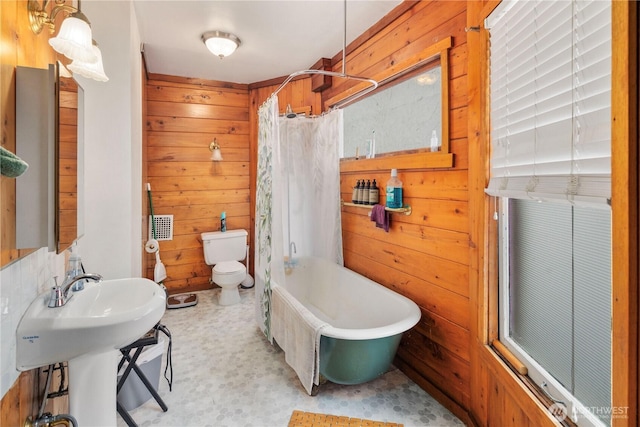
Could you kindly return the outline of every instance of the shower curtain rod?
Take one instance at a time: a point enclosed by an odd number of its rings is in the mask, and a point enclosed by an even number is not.
[[[281,84],[267,99],[277,95],[288,83],[296,77],[306,74],[317,74],[366,82],[372,84],[369,87],[353,95],[349,96],[332,106],[331,109],[336,109],[361,97],[376,89],[379,84],[376,80],[362,77],[346,74],[346,43],[347,21],[347,0],[343,0],[343,35],[342,58],[342,73],[313,69],[303,70],[295,72],[289,75]]]
[[[342,100],[330,108],[332,109],[336,109],[346,103],[350,103],[356,99],[361,97],[376,89],[379,84],[376,80],[358,76],[351,75],[343,73],[322,70],[313,69],[303,70],[295,72],[289,75],[281,84],[267,99],[277,95],[288,83],[296,77],[307,74],[316,74],[348,79],[364,82],[368,82],[372,85],[355,94]]]

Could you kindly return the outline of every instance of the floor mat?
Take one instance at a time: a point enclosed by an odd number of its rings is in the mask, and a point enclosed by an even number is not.
[[[403,427],[403,424],[375,421],[356,418],[351,418],[344,416],[339,416],[306,412],[294,410],[289,422],[288,427]]]

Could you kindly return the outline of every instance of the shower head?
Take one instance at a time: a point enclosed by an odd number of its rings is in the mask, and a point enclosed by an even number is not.
[[[297,116],[297,114],[293,112],[290,104],[288,104],[286,110],[285,114],[287,118],[296,118]]]

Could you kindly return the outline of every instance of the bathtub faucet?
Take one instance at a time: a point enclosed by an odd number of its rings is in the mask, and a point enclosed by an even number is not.
[[[293,254],[297,252],[295,242],[291,241],[289,245],[289,251],[288,258],[285,263],[287,267],[292,267],[295,263],[294,264]]]

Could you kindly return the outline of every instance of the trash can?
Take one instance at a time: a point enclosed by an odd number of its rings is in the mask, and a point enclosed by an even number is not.
[[[117,400],[127,412],[140,406],[153,397],[136,372],[133,369],[129,374],[117,395]],[[158,390],[162,361],[162,356],[164,352],[164,337],[158,336],[158,343],[145,348],[137,359],[137,365],[147,378],[156,391]],[[119,382],[129,362],[125,362],[118,374],[118,382]]]

